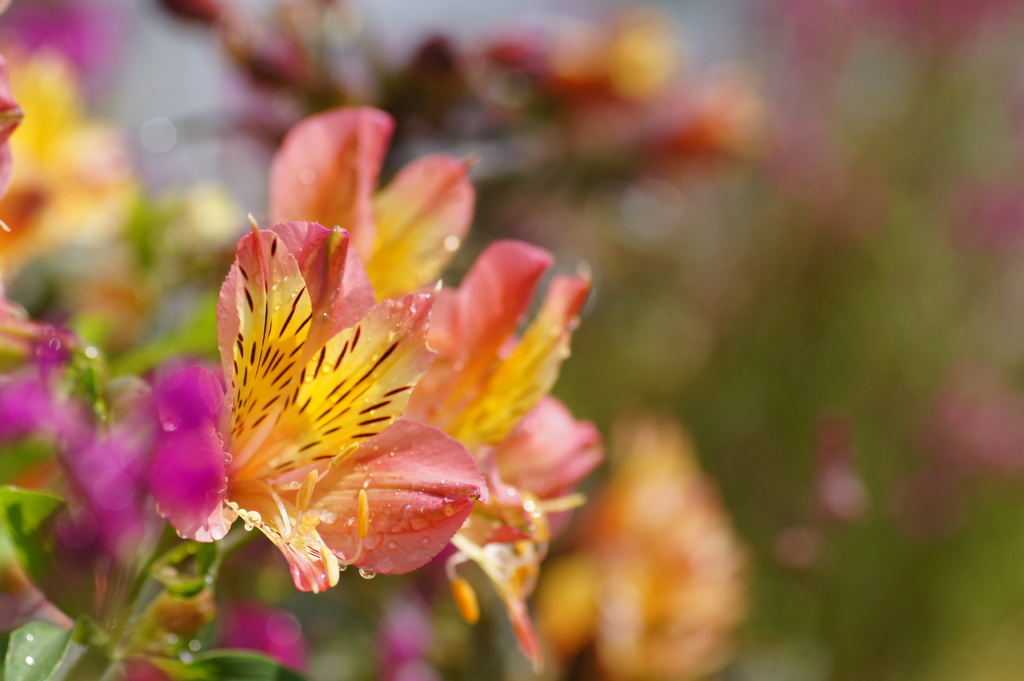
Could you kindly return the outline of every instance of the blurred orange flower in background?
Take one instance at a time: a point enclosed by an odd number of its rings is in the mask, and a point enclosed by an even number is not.
[[[650,679],[697,679],[721,667],[730,657],[733,633],[746,614],[746,552],[736,538],[713,483],[699,470],[688,433],[672,420],[646,416],[619,422],[613,436],[612,473],[607,487],[591,503],[574,552],[547,564],[537,595],[538,622],[557,657],[568,663],[593,643],[600,678],[617,681],[638,681]]]

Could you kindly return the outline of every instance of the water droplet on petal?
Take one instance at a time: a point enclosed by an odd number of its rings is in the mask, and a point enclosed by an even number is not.
[[[359,568],[359,573],[362,578],[367,579],[372,579],[376,576],[376,572],[369,569]]]
[[[392,560],[384,556],[376,565],[376,571],[382,574],[389,574],[394,570],[394,565]]]

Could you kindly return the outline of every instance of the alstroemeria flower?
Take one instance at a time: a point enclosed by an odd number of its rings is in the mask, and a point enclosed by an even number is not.
[[[26,115],[23,123],[10,138],[11,149],[16,160],[7,193],[0,201],[0,217],[10,230],[0,233],[0,268],[7,274],[26,260],[56,245],[105,237],[120,229],[128,210],[129,201],[135,189],[126,140],[111,127],[87,120],[83,112],[83,98],[73,68],[66,58],[54,51],[43,49],[29,53],[13,49],[6,53],[13,91]]]
[[[373,292],[357,256],[348,247],[348,233],[311,223],[288,223],[266,230],[255,229],[240,241],[235,262],[223,286],[218,311],[220,349],[231,407],[220,411],[224,401],[211,397],[203,422],[223,435],[223,453],[212,434],[197,443],[209,461],[225,460],[227,485],[206,484],[204,501],[175,488],[156,498],[161,510],[182,534],[202,540],[218,540],[237,517],[264,532],[285,554],[298,589],[319,591],[336,584],[340,565],[354,564],[366,572],[401,573],[420,567],[441,550],[469,514],[476,499],[486,497],[486,486],[472,456],[456,441],[434,428],[399,418],[416,383],[434,357],[426,345],[426,326],[432,301],[429,295],[410,295],[374,306]],[[216,396],[218,382],[200,370],[194,377]]]
[[[362,258],[376,294],[381,299],[399,296],[435,282],[466,234],[472,220],[475,194],[467,175],[467,163],[438,153],[408,163],[383,190],[375,191],[394,123],[388,114],[372,108],[336,109],[312,116],[297,124],[286,136],[272,163],[269,212],[272,223],[305,220],[349,230],[353,246]]]
[[[541,277],[553,262],[549,253],[521,242],[502,241],[486,249],[456,291],[441,291],[428,338],[440,356],[412,395],[408,415],[441,428],[471,449],[489,476],[491,500],[480,504],[452,542],[460,551],[448,565],[455,595],[468,621],[475,619],[475,599],[466,581],[455,575],[454,567],[468,558],[478,563],[495,584],[506,605],[522,649],[539,666],[541,654],[525,607],[550,538],[549,514],[573,508],[581,502],[572,487],[601,461],[600,438],[592,424],[577,422],[560,402],[547,396],[568,353],[571,334],[590,287],[588,275],[554,277],[536,317],[518,337],[517,332]]]

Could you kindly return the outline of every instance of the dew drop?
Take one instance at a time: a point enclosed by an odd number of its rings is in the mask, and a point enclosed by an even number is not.
[[[167,636],[166,640],[169,645],[173,645],[177,643],[179,639],[177,635],[172,633]]]
[[[27,656],[25,659],[26,666],[27,665],[31,666],[35,664],[35,659],[31,656]]]
[[[380,560],[376,565],[376,571],[382,574],[389,574],[393,571],[394,567],[393,561],[386,557]]]
[[[446,251],[450,252],[454,252],[459,248],[460,244],[460,240],[457,236],[449,235],[444,240],[444,247]]]
[[[393,541],[392,541],[388,543],[388,548],[392,549],[393,550],[397,548],[398,546],[397,542]]]
[[[34,636],[33,635],[29,633],[30,634],[26,634],[25,639],[26,637],[26,641],[31,642],[34,640]]]
[[[364,548],[367,550],[373,550],[380,546],[382,539],[381,535],[377,534],[369,534],[363,539]]]
[[[61,349],[61,341],[53,337],[48,343],[48,347],[52,350],[56,351]]]
[[[425,545],[430,543],[430,538],[428,537],[424,537],[421,539],[421,543]]]
[[[376,576],[376,572],[369,569],[359,568],[359,573],[362,578],[367,579],[372,579]]]

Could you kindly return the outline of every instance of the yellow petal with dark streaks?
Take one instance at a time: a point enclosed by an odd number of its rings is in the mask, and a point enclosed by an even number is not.
[[[385,301],[374,308],[360,323],[336,335],[302,368],[284,400],[277,425],[264,441],[260,449],[261,475],[275,477],[316,463],[327,462],[383,430],[403,413],[413,387],[432,362],[434,353],[426,347],[425,334],[432,300],[429,296],[412,294],[397,301]]]
[[[255,230],[240,242],[236,262],[233,268],[239,331],[233,343],[232,386],[233,413],[231,450],[234,458],[229,472],[234,479],[249,477],[261,468],[265,454],[263,444],[279,418],[290,390],[301,369],[299,363],[311,319],[312,310],[309,295],[295,259],[274,232]]]
[[[589,292],[590,282],[588,275],[557,277],[553,280],[543,306],[516,346],[487,379],[479,392],[479,397],[471,403],[447,429],[450,434],[471,449],[481,444],[496,444],[504,440],[519,421],[548,393],[555,382],[562,362],[569,355],[569,341],[578,315]]]

